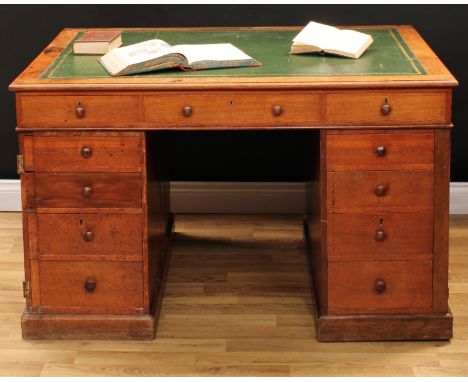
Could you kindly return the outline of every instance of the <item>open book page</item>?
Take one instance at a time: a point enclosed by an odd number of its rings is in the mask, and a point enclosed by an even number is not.
[[[218,44],[211,44],[177,45],[173,47],[173,51],[184,55],[187,59],[189,65],[202,61],[238,61],[249,60],[252,58],[231,44],[227,43],[220,43]]]
[[[339,34],[338,38],[333,38],[329,40],[324,42],[322,49],[326,51],[335,51],[352,54],[356,54],[361,48],[361,47],[366,45],[368,41],[372,42],[372,38],[365,34],[358,32],[350,30],[342,30]]]
[[[116,52],[120,58],[128,65],[130,65],[142,62],[151,60],[155,58],[163,56],[167,54],[172,53],[171,49],[171,45],[167,44],[165,41],[157,39],[150,40],[120,48]]]
[[[293,40],[294,44],[305,45],[311,45],[319,47],[323,49],[321,45],[330,41],[331,40],[335,40],[338,38],[338,34],[340,30],[334,27],[314,22],[309,22],[308,24]]]
[[[363,33],[351,30],[342,30],[329,26],[313,22],[310,22],[293,40],[292,53],[302,53],[318,51],[322,50],[329,53],[337,54],[352,58],[358,58],[368,47],[373,41],[371,36]]]

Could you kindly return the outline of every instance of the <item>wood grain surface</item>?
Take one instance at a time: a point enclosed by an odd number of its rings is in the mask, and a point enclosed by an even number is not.
[[[107,262],[101,261],[97,262],[87,261],[39,261],[40,281],[40,312],[97,312],[101,313],[114,312],[129,312],[142,311],[143,303],[143,283],[142,262]],[[94,280],[96,286],[93,291],[85,290],[84,283],[90,279]]]
[[[302,217],[276,216],[176,216],[176,235],[159,329],[155,341],[25,341],[21,339],[20,317],[24,307],[21,288],[23,277],[23,245],[20,213],[0,213],[0,376],[35,376],[462,376],[468,374],[466,363],[468,356],[468,279],[466,269],[466,254],[468,250],[468,216],[452,216],[450,224],[450,303],[454,316],[454,338],[450,341],[416,341],[320,343],[315,339],[312,299],[302,244]]]
[[[408,92],[354,92],[353,94],[345,93],[328,94],[326,104],[326,119],[328,123],[339,125],[384,125],[407,124],[437,124],[450,123],[450,119],[447,120],[446,108],[447,104],[446,97],[450,97],[450,93],[445,91],[433,92],[429,92],[425,91],[416,93]],[[391,106],[391,112],[387,115],[382,115],[381,108],[385,101]]]
[[[36,227],[30,226],[30,230],[36,230],[37,240],[36,254],[43,259],[46,257],[54,259],[68,257],[76,260],[78,255],[80,259],[92,256],[97,258],[122,257],[126,256],[135,257],[142,261],[143,229],[142,214],[37,214]],[[57,229],[60,229],[60,240],[57,240]],[[85,238],[85,234],[91,232],[91,237]]]
[[[141,137],[138,135],[133,136],[124,133],[122,136],[108,136],[96,135],[91,133],[87,136],[78,136],[71,134],[67,135],[63,134],[45,136],[38,133],[34,138],[34,147],[33,158],[27,158],[34,164],[28,168],[33,169],[38,172],[141,172],[142,168],[141,147]],[[89,149],[89,156],[83,156],[83,150],[84,148]]]
[[[328,264],[328,288],[329,314],[409,313],[430,313],[432,309],[432,261],[335,261]],[[385,290],[380,293],[376,290],[375,285],[378,281],[385,283]]]
[[[34,175],[35,181],[36,202],[37,208],[141,208],[142,193],[141,182],[141,174],[137,173],[121,173],[117,174],[107,173],[38,173]],[[83,192],[85,187],[91,187],[91,196],[84,196]]]
[[[432,170],[434,166],[434,131],[397,131],[399,132],[354,130],[355,131],[329,131],[327,138],[327,152],[328,156],[327,171],[375,170]],[[384,147],[383,155],[379,156],[376,151],[378,147]]]
[[[328,214],[328,257],[329,261],[340,260],[432,260],[433,254],[433,213],[353,213],[349,214]],[[379,230],[383,231],[385,237],[379,240],[376,236]]]
[[[353,172],[329,172],[327,184],[328,192],[327,204],[329,213],[362,212],[429,212],[433,211],[434,177],[433,171],[355,171]],[[380,196],[376,194],[375,189],[382,185],[385,189],[384,195]]]
[[[298,126],[317,125],[321,120],[320,108],[321,98],[319,93],[293,93],[285,94],[280,92],[262,93],[231,93],[227,92],[218,94],[194,93],[167,95],[145,96],[143,100],[145,116],[145,121],[155,126],[167,127],[190,126],[208,127],[213,126],[243,126],[251,124],[254,120],[256,126]],[[193,113],[189,116],[185,116],[182,111],[184,107],[190,107]],[[275,106],[280,107],[280,115],[274,115],[273,110]]]
[[[449,274],[448,270],[449,260],[449,229],[450,169],[450,159],[451,133],[440,130],[436,130],[435,135],[435,152],[436,162],[434,174],[434,180],[435,184],[434,193],[434,273],[433,278],[434,312],[443,312],[447,310],[448,304],[449,288],[447,287]]]
[[[135,96],[116,94],[103,97],[88,95],[75,94],[76,95],[23,95],[21,98],[21,104],[22,120],[25,126],[31,125],[41,127],[50,126],[61,127],[103,126],[113,123],[131,123],[139,120],[139,98]],[[79,103],[84,109],[84,115],[81,119],[77,116],[76,109]]]

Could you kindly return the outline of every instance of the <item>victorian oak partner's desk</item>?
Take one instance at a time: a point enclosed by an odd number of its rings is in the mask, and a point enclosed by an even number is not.
[[[164,140],[158,136],[157,130],[200,130],[308,129],[310,133],[310,160],[313,164],[307,184],[307,211],[304,225],[317,302],[317,338],[324,341],[373,340],[449,339],[452,335],[452,318],[448,305],[448,221],[451,108],[452,89],[458,83],[411,26],[365,28],[376,41],[359,60],[320,56],[289,56],[290,42],[300,28],[267,28],[123,30],[124,45],[157,37],[172,43],[231,42],[264,64],[260,67],[188,72],[170,71],[111,79],[93,56],[73,56],[70,44],[83,30],[65,29],[9,87],[16,95],[19,142],[18,171],[21,176],[23,211],[26,309],[22,319],[23,336],[27,339],[61,338],[154,339],[167,251],[172,227]]]

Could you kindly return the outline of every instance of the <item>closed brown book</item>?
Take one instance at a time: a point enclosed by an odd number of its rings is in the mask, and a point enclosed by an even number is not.
[[[97,55],[109,53],[108,52],[113,49],[122,46],[121,31],[92,31],[86,32],[74,42],[73,47],[74,54],[80,55],[81,54],[92,54]]]

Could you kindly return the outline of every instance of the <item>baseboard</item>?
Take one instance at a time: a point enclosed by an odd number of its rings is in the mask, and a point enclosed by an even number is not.
[[[294,214],[303,212],[305,208],[305,184],[300,182],[185,182],[171,182],[171,210],[175,213],[251,213],[262,214],[275,213],[282,214],[290,213]]]
[[[468,214],[468,182],[452,182],[450,185],[450,214]]]
[[[173,213],[249,213],[266,214],[270,213],[283,214],[288,213],[295,214],[303,213],[305,207],[304,202],[305,184],[300,182],[171,182],[171,208]],[[21,203],[20,184],[19,180],[0,180],[0,211],[21,211]],[[450,184],[450,214],[468,214],[468,182],[455,182]]]
[[[0,211],[21,211],[21,195],[20,180],[4,180],[0,179]]]

